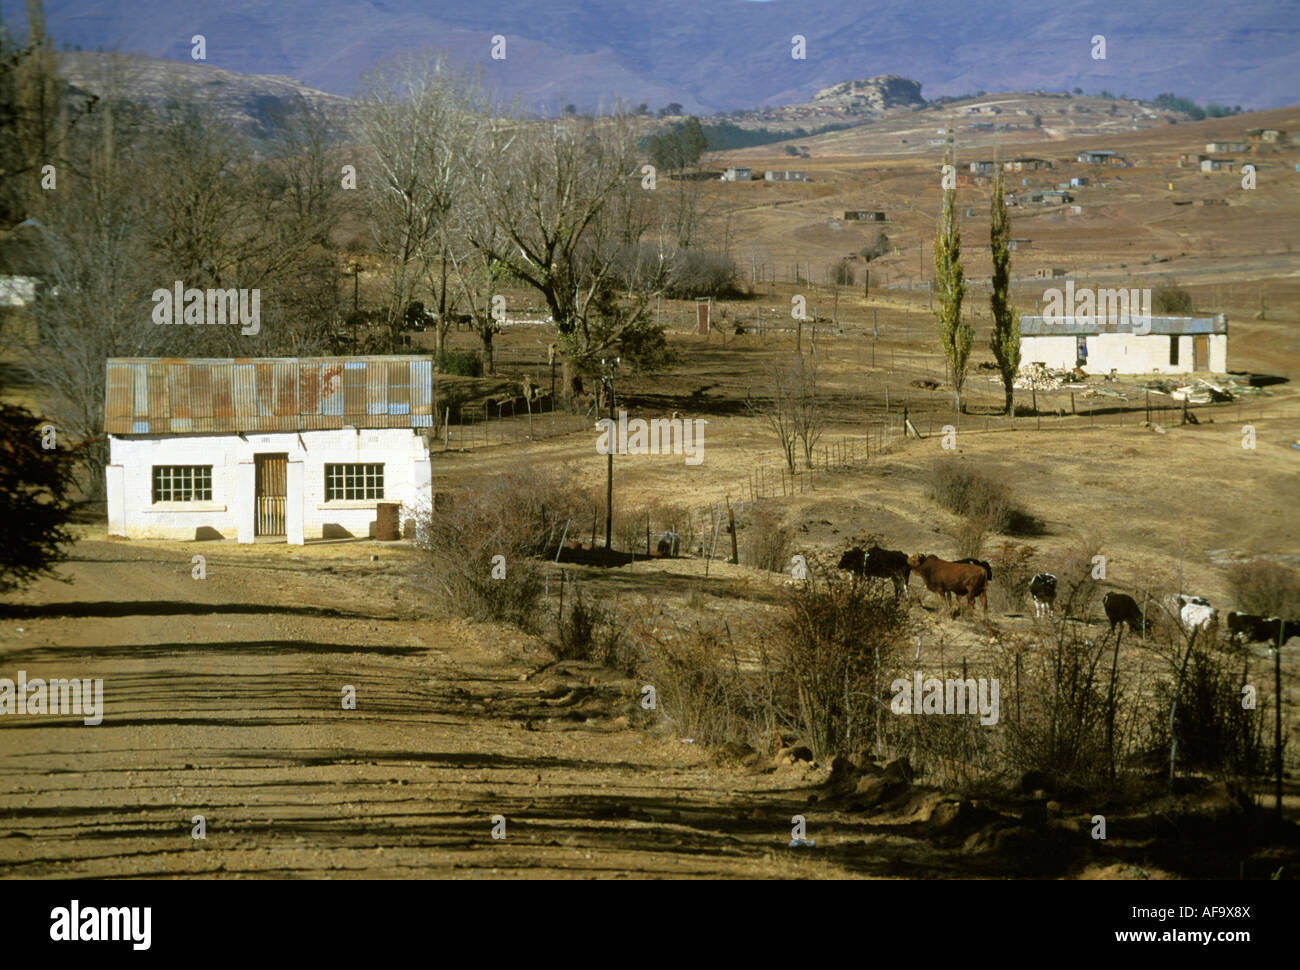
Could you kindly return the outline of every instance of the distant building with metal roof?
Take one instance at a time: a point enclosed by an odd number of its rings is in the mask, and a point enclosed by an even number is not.
[[[1052,369],[1080,369],[1093,374],[1128,374],[1212,372],[1227,373],[1227,319],[1225,315],[1198,317],[1159,316],[1119,312],[1088,316],[1023,315],[1019,317],[1022,369],[1029,370],[1037,363]],[[1104,294],[1124,291],[1100,291],[1099,300]]]
[[[1087,150],[1077,154],[1076,161],[1080,163],[1106,165],[1125,165],[1125,156],[1112,150]]]

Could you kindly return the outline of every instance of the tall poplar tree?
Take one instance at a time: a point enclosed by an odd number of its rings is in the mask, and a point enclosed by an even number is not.
[[[1012,415],[1014,389],[1013,382],[1021,361],[1020,336],[1018,321],[1008,299],[1010,272],[1009,237],[1010,227],[1004,192],[1002,172],[1000,168],[994,176],[990,218],[990,237],[993,269],[990,293],[990,303],[993,320],[990,344],[1004,387],[1006,414]]]
[[[961,308],[965,291],[963,270],[960,261],[960,233],[955,216],[955,171],[950,148],[946,158],[942,211],[934,249],[938,332],[953,385],[957,411],[963,414],[962,391],[974,335],[973,327],[961,321]]]

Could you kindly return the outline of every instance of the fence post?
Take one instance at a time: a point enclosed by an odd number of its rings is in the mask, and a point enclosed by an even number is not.
[[[1020,723],[1021,699],[1020,683],[1021,681],[1021,656],[1018,651],[1015,655],[1015,673],[1016,695],[1016,721],[1018,727]]]
[[[1275,802],[1275,811],[1280,821],[1282,814],[1283,790],[1281,709],[1283,698],[1281,680],[1281,650],[1286,624],[1279,621],[1278,641],[1273,651],[1274,657],[1274,682],[1275,712],[1274,736]]]
[[[731,541],[732,553],[731,564],[738,564],[737,532],[735,527],[734,512],[731,507],[729,498],[727,499],[728,511],[729,528],[731,535]]]

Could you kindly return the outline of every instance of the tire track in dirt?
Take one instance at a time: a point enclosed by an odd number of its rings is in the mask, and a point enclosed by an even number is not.
[[[631,702],[629,685],[596,668],[524,680],[526,639],[497,629],[425,619],[393,620],[356,580],[307,567],[269,588],[258,569],[236,560],[221,569],[221,584],[200,589],[188,576],[188,549],[174,559],[81,561],[67,566],[75,585],[43,584],[17,604],[21,619],[0,619],[0,662],[5,675],[103,677],[105,721],[93,729],[68,716],[0,718],[0,875],[23,878],[351,876],[836,876],[890,872],[894,864],[869,858],[841,865],[786,849],[791,814],[807,808],[799,778],[742,774],[709,767],[702,752],[621,727],[610,714]],[[357,710],[342,711],[339,692],[346,683],[357,690]],[[206,817],[207,840],[190,839],[191,818]],[[506,817],[506,839],[491,838],[492,816]],[[243,612],[241,602],[261,602],[262,613]]]

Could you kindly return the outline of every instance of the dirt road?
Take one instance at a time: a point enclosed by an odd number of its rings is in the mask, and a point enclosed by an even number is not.
[[[765,773],[713,766],[707,753],[666,734],[629,729],[619,711],[634,711],[634,684],[593,668],[565,664],[522,680],[545,661],[535,642],[496,628],[429,619],[411,600],[411,556],[398,548],[353,544],[312,548],[152,545],[83,541],[65,572],[72,584],[44,582],[10,606],[0,624],[0,676],[104,678],[104,720],[96,727],[69,716],[11,715],[0,719],[0,875],[25,878],[205,876],[792,877],[919,875],[937,871],[941,860],[925,841],[890,834],[890,827],[813,813],[807,801],[818,769],[795,768]],[[789,850],[791,815],[805,811],[817,850]],[[198,547],[207,555],[207,579],[192,579],[190,557]],[[342,710],[343,686],[356,688],[356,710]],[[196,814],[205,818],[206,840],[191,838]],[[505,838],[493,839],[493,815],[505,818]]]

